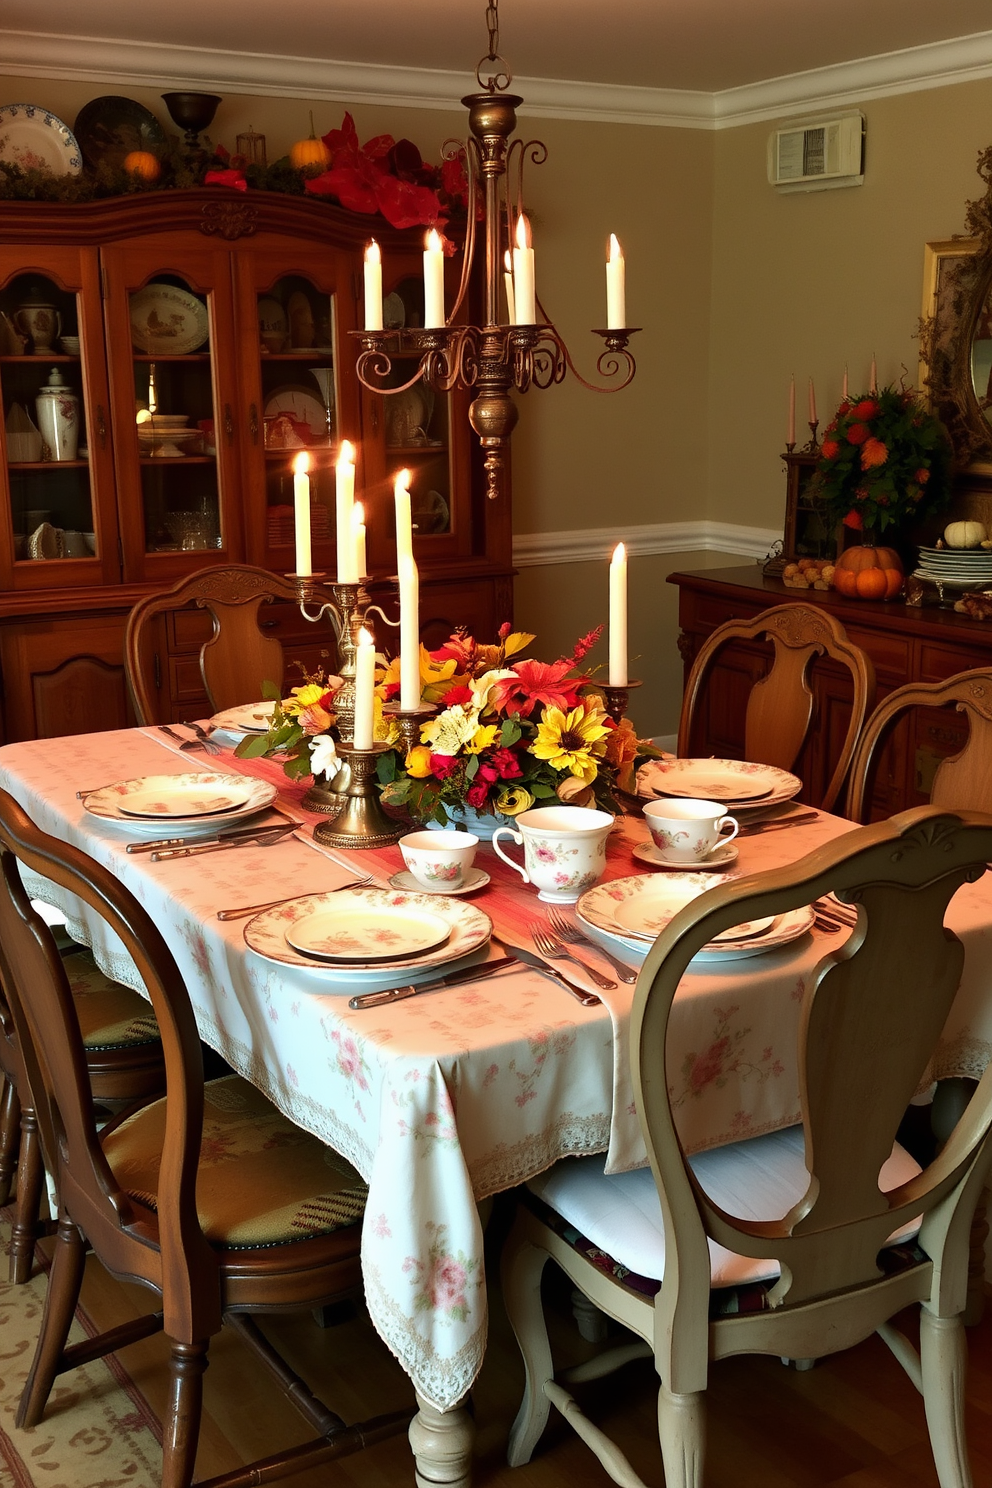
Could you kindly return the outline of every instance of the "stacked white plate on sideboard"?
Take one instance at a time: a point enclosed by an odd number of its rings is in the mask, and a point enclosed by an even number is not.
[[[927,547],[921,546],[919,564],[914,576],[927,582],[957,590],[964,590],[972,588],[992,587],[992,551],[982,548],[962,549]]]

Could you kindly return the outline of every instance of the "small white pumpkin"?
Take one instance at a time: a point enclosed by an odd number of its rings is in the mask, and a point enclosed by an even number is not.
[[[987,537],[985,525],[979,522],[967,520],[950,523],[944,530],[944,538],[949,547],[956,549],[968,549],[978,547]]]

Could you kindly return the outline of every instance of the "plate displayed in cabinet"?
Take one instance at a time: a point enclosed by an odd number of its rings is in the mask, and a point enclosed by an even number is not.
[[[274,418],[281,414],[288,414],[299,424],[305,424],[309,430],[312,444],[325,443],[327,438],[327,421],[326,410],[316,395],[301,385],[287,385],[277,389],[268,397],[264,409],[264,419]]]
[[[0,105],[0,161],[26,169],[39,169],[57,176],[80,174],[83,165],[79,146],[71,130],[61,119],[39,105],[16,103]]]
[[[209,323],[206,305],[190,292],[166,283],[153,282],[130,295],[129,310],[133,345],[141,352],[160,355],[182,355],[198,350],[208,338]]]
[[[290,350],[312,350],[315,338],[315,324],[312,305],[307,295],[301,291],[294,291],[288,299],[287,312],[290,330]]]
[[[266,351],[275,354],[284,350],[288,340],[289,328],[286,312],[278,300],[271,297],[264,297],[258,300],[257,309],[260,341]]]

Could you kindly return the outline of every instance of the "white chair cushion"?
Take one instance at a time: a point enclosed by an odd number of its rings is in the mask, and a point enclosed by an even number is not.
[[[660,1282],[664,1277],[665,1243],[661,1206],[650,1168],[609,1176],[604,1173],[605,1157],[566,1159],[530,1181],[528,1187],[592,1243],[633,1272]],[[696,1154],[688,1161],[708,1196],[729,1214],[752,1221],[781,1218],[805,1193],[810,1179],[804,1163],[803,1129],[799,1126]],[[738,1256],[710,1239],[711,1283],[720,1288],[773,1280],[781,1273],[777,1261]],[[897,1142],[880,1174],[884,1192],[906,1183],[922,1169]],[[918,1219],[895,1232],[888,1242],[895,1244],[914,1237],[920,1227]]]

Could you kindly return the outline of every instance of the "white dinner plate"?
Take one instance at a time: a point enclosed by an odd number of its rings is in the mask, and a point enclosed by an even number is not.
[[[811,906],[805,906],[776,918],[765,933],[752,939],[722,945],[711,942],[693,957],[690,966],[704,965],[755,956],[774,950],[799,938],[809,930],[814,921],[814,912]],[[636,966],[644,960],[652,943],[632,936],[615,934],[585,919],[578,913],[589,935],[605,948]]]
[[[427,980],[440,975],[454,963],[487,946],[492,933],[492,923],[487,915],[464,901],[419,893],[415,894],[389,890],[353,889],[305,895],[258,914],[244,926],[244,940],[250,949],[270,961],[312,974],[311,990],[343,995]],[[319,962],[295,949],[286,937],[295,925],[333,904],[352,909],[374,907],[423,910],[442,918],[450,928],[447,943],[412,958],[372,964],[340,966]]]
[[[714,886],[714,880],[708,873],[683,871],[660,878],[650,874],[641,874],[598,883],[581,895],[576,905],[576,913],[588,922],[627,938],[635,938],[630,923],[624,923],[619,917],[622,907],[633,902],[649,912],[655,925],[647,936],[653,940],[664,926],[687,904]]]
[[[357,966],[418,958],[445,944],[450,937],[450,924],[436,912],[409,905],[355,904],[335,897],[330,903],[291,925],[285,933],[288,944],[309,958]]]
[[[213,716],[209,721],[213,729],[221,729],[228,733],[247,734],[263,734],[268,732],[275,706],[274,701],[266,700],[260,702],[242,705],[225,710]]]
[[[116,782],[91,793],[83,799],[84,810],[91,815],[124,827],[139,835],[155,837],[163,835],[163,820],[182,821],[185,834],[208,832],[218,825],[226,826],[267,808],[277,795],[277,785],[235,774],[216,772],[191,773],[151,776]],[[131,814],[130,803],[147,798],[149,792],[156,795],[166,791],[175,799],[177,792],[188,793],[185,799],[197,799],[223,792],[229,800],[236,791],[244,794],[242,802],[217,811],[151,817],[144,814]]]
[[[737,760],[687,759],[648,760],[637,772],[637,790],[639,795],[656,799],[672,796],[715,800],[733,809],[763,808],[792,799],[802,788],[802,782],[797,776],[779,768]]]
[[[243,777],[214,777],[207,782],[201,777],[181,778],[177,783],[173,776],[147,777],[143,785],[120,799],[119,808],[124,815],[145,818],[185,819],[195,817],[225,815],[246,805],[253,797],[251,780]]]
[[[206,305],[189,291],[164,282],[152,282],[129,296],[129,308],[132,342],[139,351],[150,354],[184,354],[196,351],[206,342],[209,332],[209,320]]]
[[[39,169],[55,176],[78,176],[82,169],[82,156],[75,136],[63,121],[40,105],[20,103],[0,105],[0,161],[25,169]]]

